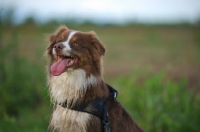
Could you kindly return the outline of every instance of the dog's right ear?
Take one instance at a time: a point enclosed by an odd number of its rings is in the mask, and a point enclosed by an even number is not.
[[[50,35],[49,38],[50,43],[53,43],[55,40],[56,36],[54,35]]]
[[[64,25],[63,25],[59,27],[58,28],[54,33],[55,34],[52,34],[48,36],[48,40],[50,43],[48,48],[47,49],[47,54],[51,54],[50,55],[52,54],[52,49],[56,41],[56,37],[58,36],[63,32],[69,29]]]
[[[53,45],[56,39],[56,35],[50,35],[48,39],[50,43],[48,47],[47,48],[47,54],[52,54],[52,51]]]

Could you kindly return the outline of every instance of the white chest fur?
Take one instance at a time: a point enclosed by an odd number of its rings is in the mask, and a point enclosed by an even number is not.
[[[98,83],[98,79],[92,75],[91,75],[87,78],[86,79],[86,74],[84,70],[80,69],[78,70],[69,70],[65,72],[59,76],[53,76],[49,79],[50,91],[51,97],[53,102],[58,101],[56,102],[62,103],[66,101],[75,100],[79,99],[81,96],[85,94],[88,85],[95,85]],[[69,131],[78,132],[85,132],[86,130],[86,124],[90,118],[90,114],[86,114],[88,113],[74,111],[63,107],[59,105],[57,105],[57,106],[54,112],[53,112],[50,126],[54,126],[52,127],[56,130],[58,130],[61,132]]]
[[[81,95],[84,95],[88,85],[93,85],[97,84],[98,79],[92,75],[91,75],[87,78],[86,79],[86,74],[84,70],[80,69],[76,70],[68,70],[68,72],[65,72],[59,76],[52,76],[49,80],[50,89],[50,93],[52,98],[52,101],[56,101],[60,103],[64,103],[67,99],[68,101],[75,100],[79,99]]]
[[[86,132],[86,127],[87,123],[90,118],[90,114],[82,112],[79,112],[71,110],[64,108],[63,107],[58,105],[56,109],[53,113],[52,118],[50,125],[53,126],[54,130],[58,130],[60,132]]]

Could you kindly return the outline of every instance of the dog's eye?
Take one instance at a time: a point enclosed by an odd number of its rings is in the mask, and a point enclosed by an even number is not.
[[[74,45],[78,46],[79,44],[76,42],[74,42]]]

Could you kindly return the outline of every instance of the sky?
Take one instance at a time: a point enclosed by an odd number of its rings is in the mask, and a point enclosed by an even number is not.
[[[128,22],[133,20],[138,22],[151,23],[170,23],[182,21],[186,21],[194,24],[198,20],[200,20],[200,0],[55,0],[0,0],[0,8],[5,9],[12,7],[15,9],[14,14],[14,23],[18,24],[24,21],[27,17],[31,15],[35,18],[38,23],[44,23],[49,20],[53,18],[58,20],[65,19],[73,19],[78,22],[81,22],[85,20],[90,20],[97,23],[116,23],[120,24]]]

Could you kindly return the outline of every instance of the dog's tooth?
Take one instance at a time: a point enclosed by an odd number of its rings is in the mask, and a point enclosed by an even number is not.
[[[71,65],[73,62],[71,60],[68,65]]]

